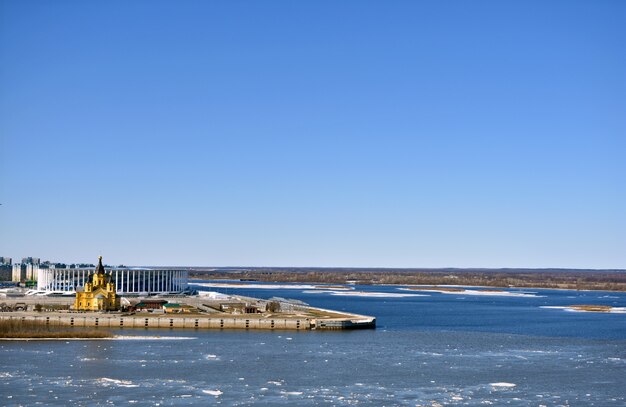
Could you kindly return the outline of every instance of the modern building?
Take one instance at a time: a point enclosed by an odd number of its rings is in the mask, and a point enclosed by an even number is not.
[[[12,282],[18,282],[33,281],[37,279],[38,272],[40,265],[40,258],[27,257],[23,258],[21,263],[16,263],[12,265]],[[7,259],[11,262],[11,258],[2,258]]]
[[[24,258],[22,258],[22,264],[26,264],[39,265],[40,263],[40,258],[28,257]]]
[[[120,295],[139,294],[143,295],[158,294],[175,294],[185,292],[188,287],[188,269],[165,268],[112,267],[106,273],[110,275],[116,291]],[[83,287],[88,281],[90,274],[94,273],[94,268],[88,267],[79,267],[75,268],[62,268],[38,269],[37,286],[38,291],[55,292],[75,292],[78,287]]]
[[[0,255],[0,281],[11,281],[12,279],[12,258],[8,257],[1,257]]]
[[[82,287],[77,287],[74,308],[75,310],[86,311],[114,311],[120,309],[120,299],[116,294],[115,285],[112,280],[111,275],[106,273],[102,261],[102,256],[99,256],[99,262],[94,273],[90,275],[87,283]]]
[[[12,281],[12,267],[13,266],[4,264],[5,265],[0,265],[0,281],[4,282],[11,281]]]
[[[12,281],[17,282],[23,282],[29,280],[36,280],[38,275],[39,268],[39,264],[25,263],[17,263],[12,265]]]

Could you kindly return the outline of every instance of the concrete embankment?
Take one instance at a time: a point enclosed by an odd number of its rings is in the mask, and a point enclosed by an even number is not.
[[[363,329],[375,329],[376,319],[372,317],[318,308],[281,299],[273,302],[277,310],[268,310],[271,301],[241,296],[204,297],[200,296],[153,297],[134,300],[138,302],[158,299],[168,303],[184,304],[195,311],[166,313],[164,309],[141,310],[136,312],[82,312],[72,311],[73,297],[41,297],[26,296],[19,298],[7,298],[0,304],[0,308],[7,312],[0,312],[0,319],[12,319],[41,322],[52,327],[57,326],[120,328],[176,328],[209,329],[324,330]]]
[[[315,330],[350,329],[375,328],[375,318],[355,315],[353,317],[337,318],[282,317],[278,316],[260,317],[256,315],[220,316],[188,315],[126,315],[103,313],[49,313],[12,312],[0,314],[0,319],[9,320],[40,321],[52,327],[59,326],[118,328],[178,328],[201,329],[239,329],[292,330]]]

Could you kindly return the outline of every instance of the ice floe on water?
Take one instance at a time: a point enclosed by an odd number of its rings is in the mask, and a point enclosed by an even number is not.
[[[216,397],[222,395],[223,393],[222,391],[215,389],[217,390],[202,390],[202,392],[209,395],[216,396]]]
[[[410,294],[400,293],[378,292],[356,291],[342,291],[326,290],[322,291],[314,290],[306,290],[302,293],[313,294],[329,294],[335,296],[363,297],[380,298],[397,298],[412,297],[429,296],[425,294]]]
[[[280,394],[286,396],[298,396],[303,394],[303,392],[297,391],[281,391]]]
[[[458,288],[446,288],[424,287],[408,287],[406,288],[398,288],[398,290],[408,291],[431,292],[435,292],[443,294],[465,295],[486,296],[518,297],[532,297],[539,298],[544,296],[529,292],[517,292],[501,290],[483,289],[477,290],[471,289],[473,290]]]
[[[490,383],[489,385],[495,388],[511,388],[516,387],[516,384],[512,383],[504,382],[496,382],[494,383]]]
[[[116,335],[111,338],[106,338],[104,339],[119,340],[139,340],[143,341],[150,340],[185,340],[198,339],[194,337],[174,336],[158,336],[138,335],[134,336],[128,335]]]
[[[282,386],[283,382],[282,380],[280,381],[269,381],[266,383],[271,384],[272,384],[276,386]]]
[[[103,377],[97,380],[98,383],[104,386],[110,386],[114,385],[120,387],[139,387],[139,385],[135,384],[134,385],[132,381],[127,380],[115,379]]]
[[[624,362],[624,360],[622,358],[618,357],[609,357],[607,360],[611,362]]]
[[[247,283],[227,283],[211,282],[209,283],[193,283],[189,285],[213,288],[251,289],[265,289],[274,290],[283,289],[323,291],[350,291],[354,290],[354,287],[342,285],[309,284],[269,284]],[[228,297],[228,295],[221,293],[208,291],[210,292],[203,291],[199,293],[200,296],[218,299]]]
[[[192,285],[204,287],[227,288],[258,289],[270,289],[274,290],[281,289],[319,289],[320,286],[313,285],[309,284],[251,284],[225,283],[193,283],[189,285]]]

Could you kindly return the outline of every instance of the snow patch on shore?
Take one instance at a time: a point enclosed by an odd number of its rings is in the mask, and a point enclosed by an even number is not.
[[[549,309],[558,309],[563,310],[569,312],[576,312],[599,313],[611,313],[626,314],[626,307],[613,307],[609,309],[601,311],[581,309],[573,306],[540,306],[540,308]]]

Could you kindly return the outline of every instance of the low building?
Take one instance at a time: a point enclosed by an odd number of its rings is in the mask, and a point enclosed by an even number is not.
[[[89,276],[89,281],[81,288],[77,289],[74,307],[75,310],[91,311],[113,311],[120,309],[120,300],[116,293],[115,284],[112,280],[111,275],[106,273],[102,261],[102,256],[100,256],[98,265],[94,273]]]
[[[173,303],[163,304],[163,310],[167,313],[194,313],[199,312],[197,308],[189,305],[183,304]]]
[[[164,306],[169,302],[166,300],[151,300],[145,299],[130,306],[128,311],[137,311],[139,312],[144,311],[148,311],[148,312],[156,310],[162,311]]]
[[[236,314],[252,314],[261,313],[261,310],[255,305],[242,302],[223,302],[219,304],[219,310],[223,312],[231,313]]]

